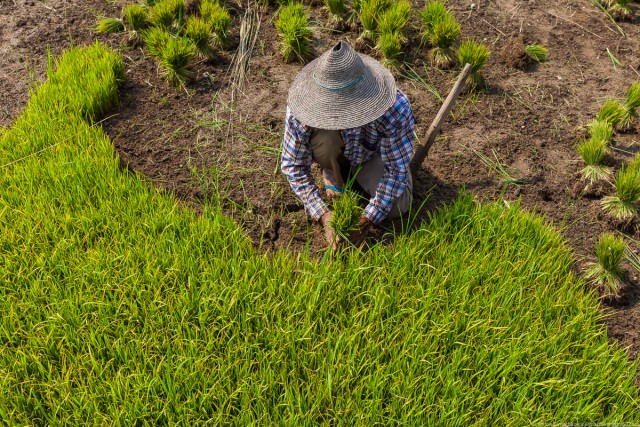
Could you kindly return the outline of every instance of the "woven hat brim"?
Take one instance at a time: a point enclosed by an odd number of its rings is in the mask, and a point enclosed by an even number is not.
[[[362,80],[353,86],[337,90],[328,89],[317,84],[314,78],[314,74],[318,63],[318,59],[311,62],[300,71],[289,90],[288,105],[295,118],[305,125],[318,129],[339,130],[359,127],[367,124],[379,118],[394,104],[396,97],[396,85],[392,73],[373,58],[358,53],[365,66]]]

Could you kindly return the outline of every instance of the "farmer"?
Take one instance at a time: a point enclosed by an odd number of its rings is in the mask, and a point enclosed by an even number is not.
[[[312,161],[317,162],[322,169],[325,190],[329,201],[344,192],[346,173],[357,173],[355,180],[371,197],[360,219],[359,230],[351,233],[348,240],[356,246],[361,245],[372,226],[388,218],[398,217],[410,209],[413,185],[409,166],[414,136],[414,119],[409,100],[396,86],[391,72],[371,57],[357,53],[347,42],[341,42],[303,68],[298,74],[289,91],[281,168],[293,190],[303,202],[306,213],[324,227],[326,239],[335,251],[342,242],[336,235],[330,224],[332,213],[323,200],[311,174]]]

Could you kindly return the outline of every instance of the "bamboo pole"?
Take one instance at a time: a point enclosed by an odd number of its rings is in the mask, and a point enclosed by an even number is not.
[[[418,147],[410,163],[410,168],[414,181],[416,180],[416,172],[427,156],[429,150],[433,144],[443,124],[448,116],[464,86],[471,72],[472,64],[466,64],[454,86],[438,112],[427,132],[425,142]]]

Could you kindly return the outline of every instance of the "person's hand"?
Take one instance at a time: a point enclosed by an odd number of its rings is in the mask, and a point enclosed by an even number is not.
[[[327,243],[331,248],[333,253],[337,251],[340,243],[340,239],[336,234],[335,229],[331,226],[330,222],[334,214],[330,211],[321,216],[320,222],[324,228],[325,236]]]
[[[370,219],[364,216],[361,216],[360,219],[359,229],[350,233],[349,236],[349,242],[358,248],[363,243],[369,232],[373,226],[373,224]]]

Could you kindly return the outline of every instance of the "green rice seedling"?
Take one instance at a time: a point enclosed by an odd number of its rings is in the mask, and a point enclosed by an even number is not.
[[[604,102],[595,120],[608,121],[613,127],[615,129],[621,124],[624,119],[626,115],[626,110],[623,104],[616,100],[612,99],[609,99]]]
[[[302,4],[298,3],[291,3],[281,8],[278,14],[278,18],[275,25],[280,34],[283,58],[288,62],[296,58],[303,61],[311,54],[311,41],[312,31],[308,23],[307,15]]]
[[[640,106],[640,81],[635,83],[628,89],[624,106],[625,114],[621,121],[621,126],[626,128],[630,126],[635,118],[637,117],[637,110]]]
[[[338,22],[342,20],[346,12],[346,7],[345,0],[324,0],[326,8],[329,12],[332,18],[332,20]]]
[[[474,87],[480,85],[483,80],[480,72],[485,65],[490,53],[489,49],[482,43],[478,43],[471,39],[467,39],[459,46],[457,55],[460,66],[463,67],[467,64],[471,64],[472,67],[469,79]]]
[[[394,2],[391,0],[362,0],[360,6],[360,12],[359,16],[363,29],[363,31],[360,37],[372,39],[378,29],[378,21],[381,16],[388,8],[392,6]]]
[[[445,67],[451,64],[453,57],[452,47],[460,32],[461,27],[452,15],[447,14],[437,21],[434,24],[432,32],[429,38],[433,46],[434,46],[429,53],[433,64],[439,67]]]
[[[390,68],[397,68],[398,65],[396,57],[402,52],[402,45],[399,34],[395,32],[384,32],[380,34],[376,48],[383,54],[382,64]]]
[[[450,14],[446,7],[444,1],[438,0],[430,0],[426,3],[421,15],[424,30],[422,38],[424,42],[428,41],[433,32],[433,28],[436,22],[442,20],[445,16]]]
[[[121,32],[125,30],[124,24],[121,19],[115,18],[105,18],[98,21],[95,31],[98,33],[105,33],[103,34]]]
[[[147,51],[153,56],[157,58],[161,58],[165,47],[168,42],[172,37],[165,29],[157,27],[152,27],[142,33],[142,35]]]
[[[590,135],[592,139],[602,142],[605,146],[609,147],[613,131],[612,124],[607,121],[603,120],[595,120],[588,125]]]
[[[151,9],[149,20],[151,25],[167,29],[172,27],[175,21],[180,25],[183,19],[185,6],[184,0],[163,0],[155,3]]]
[[[184,33],[185,37],[191,40],[195,46],[199,54],[204,57],[211,55],[212,49],[210,44],[211,32],[211,27],[209,23],[200,17],[195,16],[191,16],[187,19]]]
[[[525,47],[525,51],[527,55],[535,61],[539,63],[547,61],[548,49],[541,45],[536,44],[532,44]]]
[[[147,9],[140,5],[136,4],[132,4],[124,7],[123,12],[127,20],[129,27],[132,31],[139,32],[144,29],[145,29],[148,23],[147,20]]]
[[[638,202],[640,198],[640,160],[636,157],[633,161],[622,166],[614,182],[616,193],[614,196],[607,196],[602,201],[602,205],[604,210],[610,213],[615,217],[624,219],[632,217],[638,213]]]
[[[586,167],[582,169],[581,173],[583,178],[592,182],[605,178],[609,175],[610,169],[604,165],[602,163],[607,154],[607,146],[606,141],[592,137],[589,139],[582,140],[577,146],[577,150],[585,163]]]
[[[160,63],[163,68],[163,73],[168,83],[174,86],[184,85],[187,80],[192,76],[192,72],[190,68],[193,58],[196,53],[196,48],[192,41],[186,38],[175,38],[171,37],[161,49]]]
[[[388,33],[396,33],[401,41],[405,41],[404,30],[407,24],[411,14],[411,3],[405,0],[401,0],[393,3],[392,5],[381,13],[378,21],[378,28],[381,34]]]
[[[228,32],[231,22],[231,17],[229,11],[217,0],[203,0],[200,4],[200,13],[202,17],[211,27],[215,41],[220,46],[224,46],[228,39]]]
[[[604,287],[606,293],[617,295],[622,283],[623,272],[620,264],[627,248],[626,242],[611,233],[604,232],[601,236],[596,244],[595,251],[598,261],[590,265],[585,273],[585,277],[593,284]]]
[[[330,224],[334,229],[337,235],[347,240],[350,233],[359,229],[360,218],[364,210],[360,203],[359,204],[360,197],[357,193],[349,189],[348,189],[340,196],[333,200],[333,215]]]

